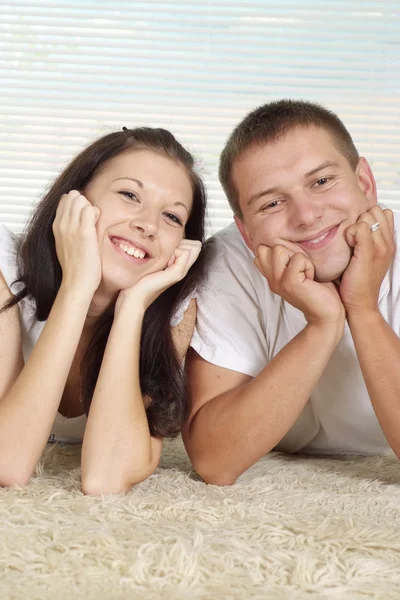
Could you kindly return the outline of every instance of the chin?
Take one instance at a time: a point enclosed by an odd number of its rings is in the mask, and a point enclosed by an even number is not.
[[[138,281],[138,277],[132,277],[132,274],[128,274],[125,272],[119,273],[115,271],[112,273],[103,273],[103,282],[105,286],[108,290],[112,290],[117,292],[131,288]]]
[[[321,283],[325,283],[332,282],[336,281],[340,279],[344,271],[343,270],[339,272],[329,273],[321,273],[321,274],[316,272],[315,277],[315,281]]]
[[[315,272],[314,280],[321,283],[332,282],[340,280],[350,261],[351,257],[350,255],[346,260],[342,260],[341,262],[335,261],[335,264],[331,265],[324,265],[320,267],[317,266]]]

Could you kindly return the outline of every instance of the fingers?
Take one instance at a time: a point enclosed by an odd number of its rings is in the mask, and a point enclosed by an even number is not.
[[[202,245],[200,241],[194,240],[190,240],[184,239],[175,250],[173,255],[168,263],[167,268],[175,265],[181,270],[184,272],[184,276],[197,259],[200,253]]]
[[[372,209],[361,215],[356,223],[349,227],[346,231],[346,240],[351,247],[360,246],[366,254],[374,252],[374,248],[382,251],[386,249],[392,250],[394,247],[394,219],[393,212],[389,209],[383,209],[379,206],[374,206]],[[379,226],[372,229],[370,228],[379,223]]]
[[[272,291],[281,295],[284,289],[290,290],[293,284],[304,281],[306,279],[314,279],[315,270],[314,265],[309,257],[302,253],[295,253],[284,246],[280,245],[276,246],[272,249],[266,246],[260,245],[257,249],[256,257],[254,262],[259,271],[267,280]]]
[[[271,279],[280,280],[294,253],[286,248],[286,246],[278,245],[273,248],[263,245],[257,247],[255,263],[261,274],[266,277],[268,281]]]
[[[95,226],[100,215],[100,210],[92,205],[83,194],[76,190],[72,190],[67,194],[63,194],[58,205],[55,219],[53,225],[53,231],[57,230],[76,229],[82,226],[85,229]]]
[[[85,204],[79,214],[79,224],[81,224],[84,229],[90,228],[94,228],[100,215],[100,211],[98,207],[95,207],[89,203]]]
[[[288,281],[294,281],[294,279],[300,280],[301,282],[307,279],[314,280],[315,269],[314,265],[310,259],[305,255],[301,253],[297,253],[291,258],[284,274],[285,279]]]

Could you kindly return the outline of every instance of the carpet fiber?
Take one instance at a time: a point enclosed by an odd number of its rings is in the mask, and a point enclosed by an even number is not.
[[[400,464],[394,457],[316,458],[271,454],[258,463],[229,488],[208,487],[192,472],[181,441],[166,444],[160,467],[155,474],[126,495],[97,498],[86,497],[80,492],[79,447],[53,446],[47,449],[29,486],[0,489],[0,600],[124,599],[249,599],[293,600],[310,598],[327,599],[400,599]]]

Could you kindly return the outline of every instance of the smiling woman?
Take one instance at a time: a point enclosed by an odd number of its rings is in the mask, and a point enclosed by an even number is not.
[[[114,287],[118,289],[130,287],[142,276],[165,268],[178,245],[182,240],[193,202],[192,184],[183,166],[151,150],[139,149],[125,152],[111,159],[90,183],[85,187],[83,194],[93,206],[99,208],[100,214],[96,227],[100,251],[102,255],[102,266],[103,274],[101,290]],[[115,252],[124,259],[117,261]]]
[[[188,301],[202,276],[204,256],[199,254],[204,237],[205,206],[206,200],[203,183],[195,171],[193,158],[168,131],[161,129],[139,128],[112,133],[97,140],[77,156],[57,179],[39,204],[20,243],[5,227],[0,228],[0,351],[1,359],[0,396],[0,485],[28,482],[47,440],[82,441],[82,487],[88,493],[118,492],[147,477],[158,465],[163,437],[176,435],[186,421],[189,404],[186,382],[181,368],[194,324],[196,306]],[[172,331],[171,322],[180,324]]]

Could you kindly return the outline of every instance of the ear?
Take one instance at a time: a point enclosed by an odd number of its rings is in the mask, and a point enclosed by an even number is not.
[[[245,225],[241,218],[235,215],[234,218],[235,223],[241,234],[243,239],[245,242],[248,248],[255,254],[251,240],[247,232],[247,230]]]
[[[367,161],[364,157],[360,157],[355,173],[357,178],[358,183],[362,191],[366,197],[370,208],[371,208],[377,204],[377,189],[375,179],[372,172],[371,168]]]

